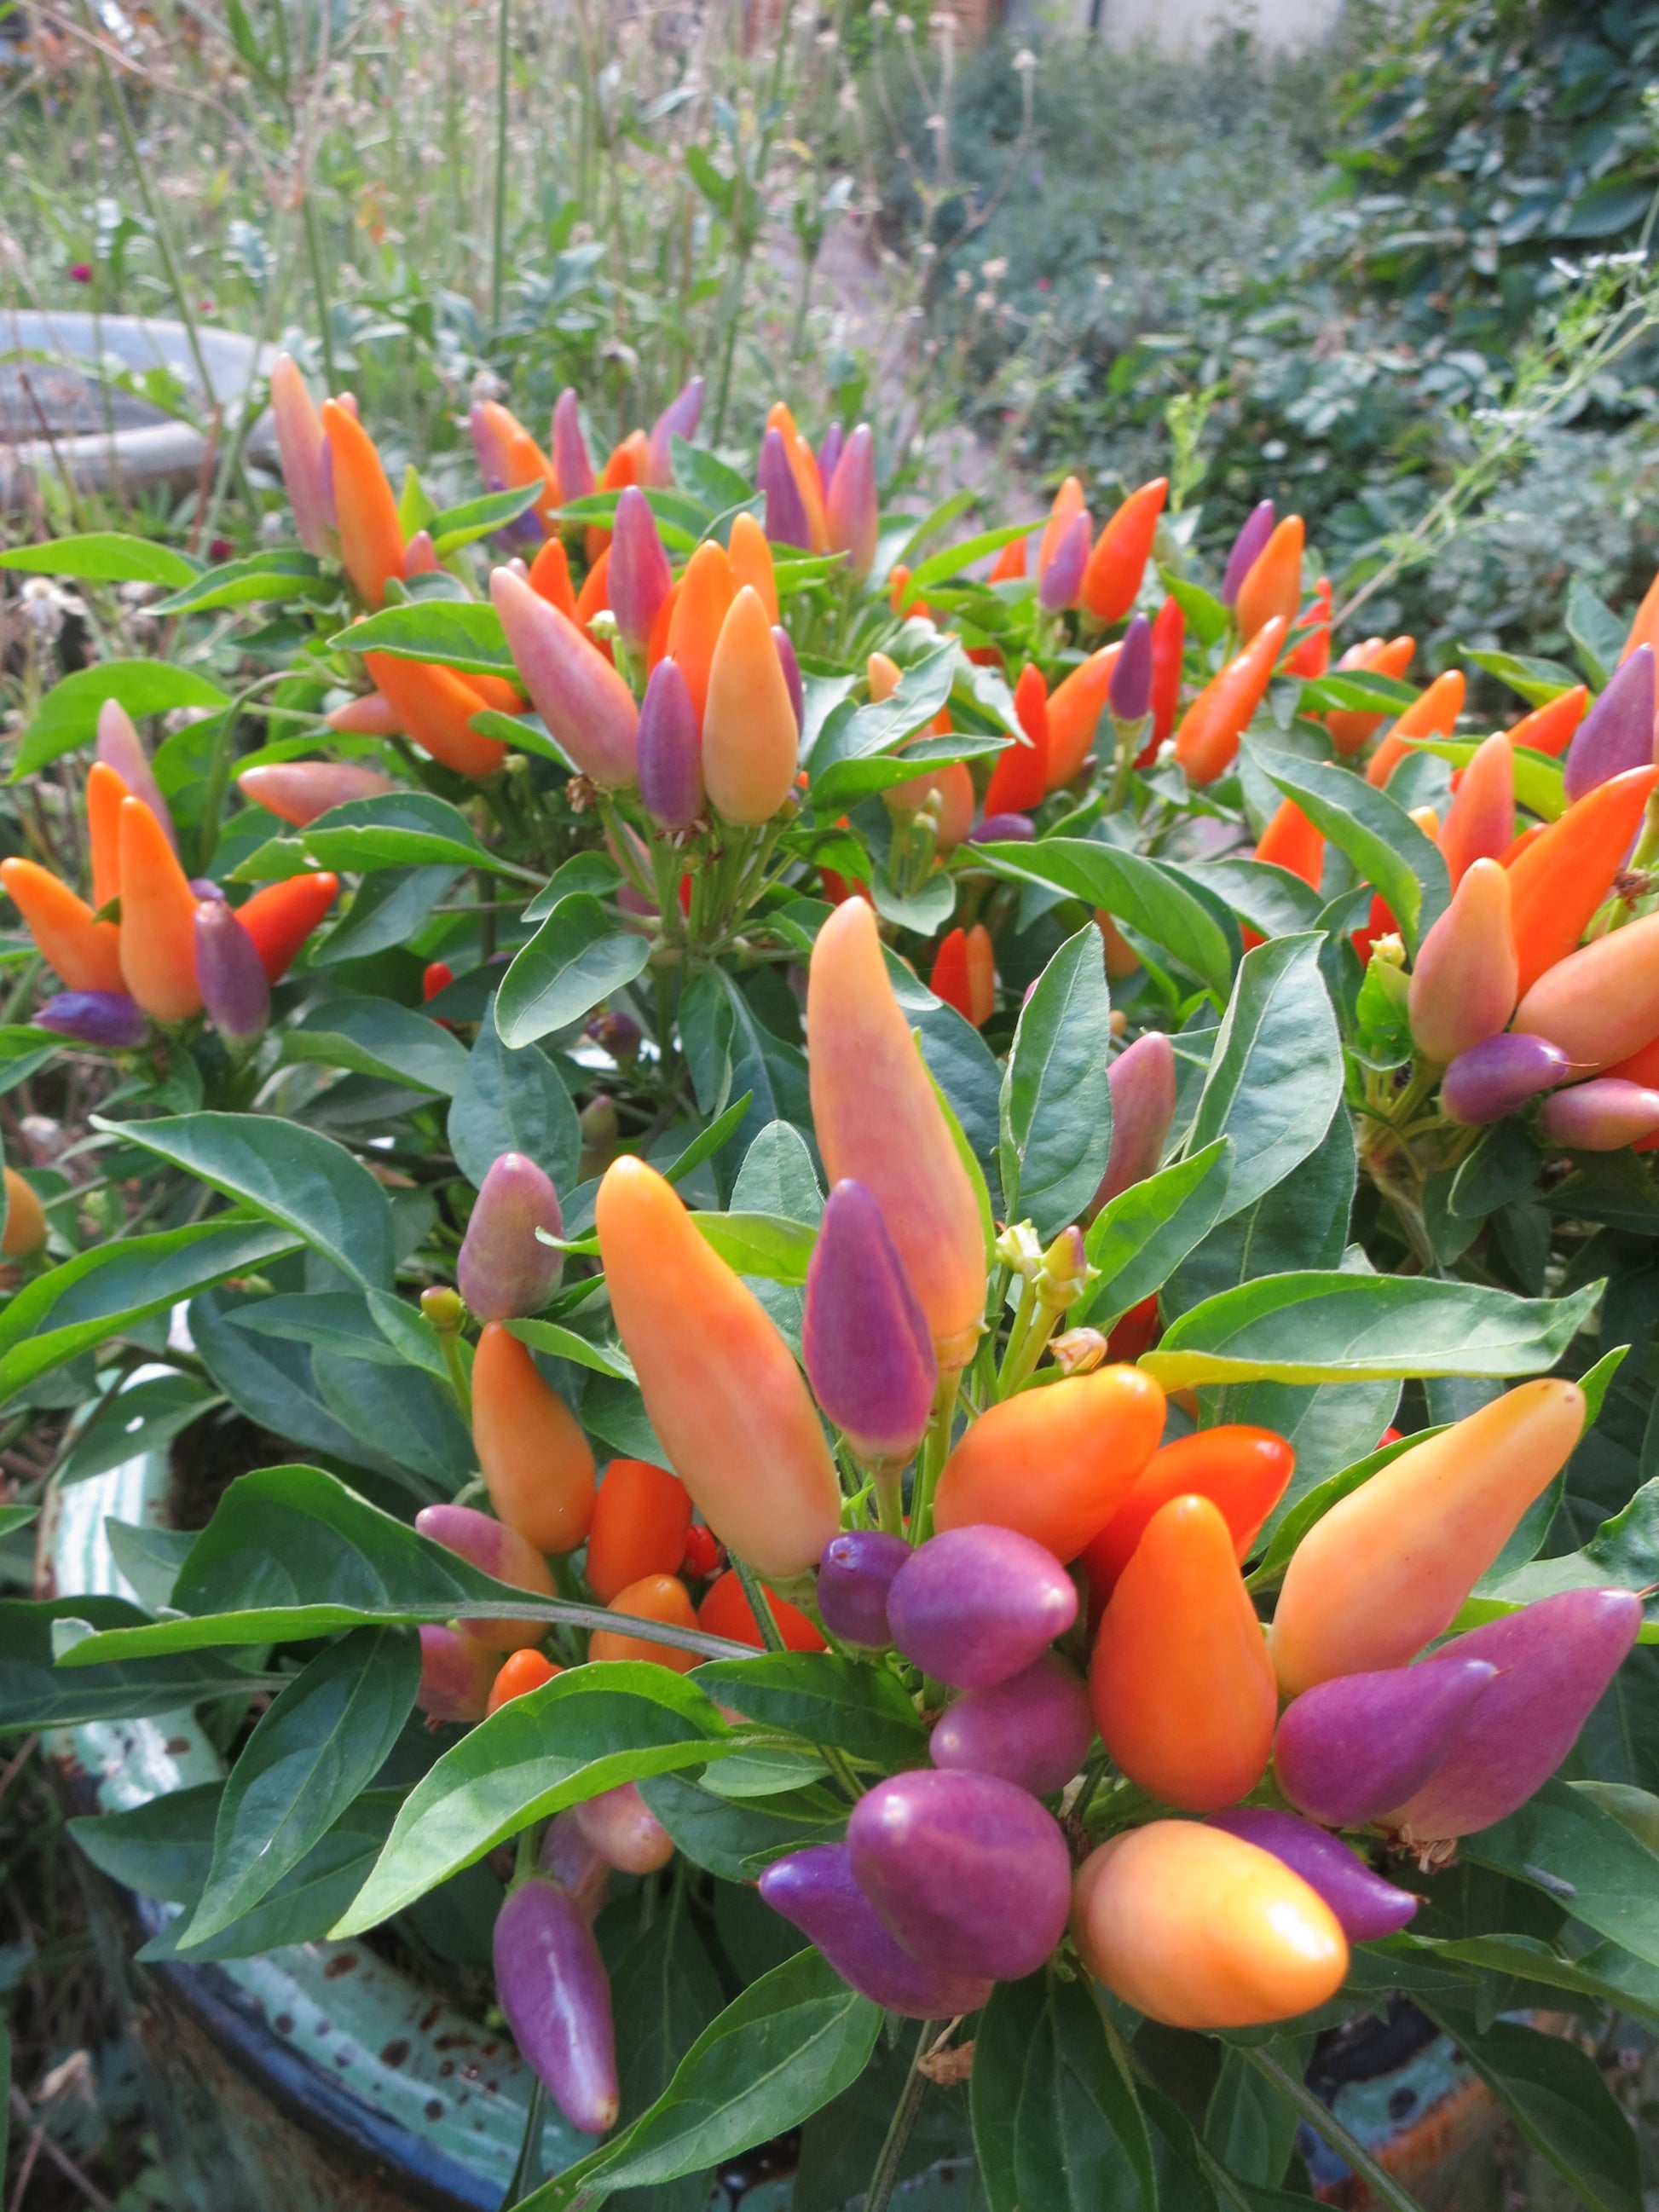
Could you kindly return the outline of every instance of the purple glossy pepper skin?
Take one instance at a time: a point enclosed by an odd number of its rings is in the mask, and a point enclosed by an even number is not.
[[[1145,614],[1137,614],[1130,623],[1112,672],[1108,694],[1109,710],[1117,721],[1132,724],[1144,719],[1150,711],[1152,674],[1152,625]]]
[[[887,1597],[893,1578],[911,1556],[911,1547],[899,1535],[872,1530],[845,1532],[830,1540],[820,1559],[817,1589],[818,1605],[825,1626],[842,1641],[871,1650],[885,1650],[892,1640],[887,1620]]]
[[[969,842],[993,842],[1001,841],[1028,842],[1035,837],[1035,823],[1030,816],[1016,811],[986,817],[969,835]]]
[[[495,1579],[546,1598],[554,1595],[554,1583],[545,1560],[524,1538],[491,1516],[468,1506],[445,1504],[423,1508],[416,1516],[416,1530]],[[479,1644],[504,1653],[541,1643],[548,1624],[532,1620],[477,1620],[465,1626],[461,1632]]]
[[[1076,515],[1064,531],[1039,580],[1038,600],[1044,611],[1054,614],[1075,604],[1091,548],[1091,521],[1085,511]]]
[[[509,1152],[498,1156],[487,1172],[471,1215],[457,1264],[457,1287],[465,1305],[479,1322],[502,1321],[534,1314],[546,1303],[559,1279],[564,1255],[538,1239],[538,1228],[556,1237],[562,1234],[562,1211],[555,1186],[543,1170],[522,1153]]]
[[[1018,1674],[992,1687],[966,1692],[949,1707],[933,1731],[929,1750],[935,1767],[995,1775],[1039,1797],[1057,1793],[1079,1770],[1095,1731],[1086,1688],[1075,1669],[1051,1651]]]
[[[606,1900],[610,1866],[588,1839],[572,1808],[557,1814],[549,1826],[540,1850],[538,1863],[569,1894],[584,1920],[591,1926]]]
[[[470,1723],[484,1718],[488,1699],[500,1663],[498,1656],[479,1640],[447,1626],[426,1624],[418,1630],[422,1655],[422,1671],[416,1698],[417,1708],[434,1721]]]
[[[771,635],[777,653],[794,715],[798,737],[804,725],[804,684],[795,649],[790,634],[781,625],[771,626]]]
[[[215,902],[227,902],[226,894],[222,886],[208,878],[198,877],[187,878],[189,886],[199,900]]]
[[[596,488],[596,478],[580,422],[578,398],[573,387],[565,387],[556,403],[551,428],[551,459],[563,502],[591,495]]]
[[[1112,1133],[1106,1170],[1092,1202],[1091,1212],[1158,1170],[1176,1109],[1176,1064],[1172,1042],[1164,1031],[1147,1031],[1113,1060],[1108,1075],[1112,1103]]]
[[[1487,1661],[1499,1670],[1448,1738],[1443,1757],[1432,1778],[1385,1817],[1385,1825],[1420,1843],[1459,1837],[1491,1826],[1522,1806],[1554,1772],[1634,1643],[1644,1616],[1641,1599],[1622,1589],[1575,1589],[1559,1593],[1467,1633],[1443,1649],[1450,1655]]]
[[[672,585],[672,568],[653,513],[642,489],[629,484],[618,494],[607,574],[609,599],[623,642],[636,655],[645,653],[656,617]]]
[[[1601,1152],[1619,1150],[1659,1129],[1659,1091],[1622,1079],[1600,1078],[1558,1091],[1546,1101],[1539,1117],[1539,1131],[1547,1141],[1567,1149]]]
[[[1071,1578],[1047,1549],[1015,1530],[982,1524],[939,1533],[914,1552],[889,1590],[887,1611],[891,1637],[900,1650],[926,1674],[957,1688],[985,1688],[1022,1672],[1074,1623],[1078,1608],[1078,1591]]]
[[[898,1945],[853,1876],[846,1844],[830,1844],[809,1848],[772,1863],[762,1875],[758,1887],[764,1901],[806,1934],[847,1984],[886,2009],[907,2017],[946,2019],[980,2009],[990,1994],[990,1982],[919,1964]]]
[[[97,719],[95,757],[114,769],[126,785],[131,794],[141,799],[152,809],[176,853],[177,837],[170,811],[155,780],[141,738],[130,715],[118,701],[112,698],[104,701]]]
[[[1620,666],[1574,734],[1564,764],[1564,788],[1570,805],[1617,774],[1650,764],[1655,757],[1656,660],[1652,647],[1643,644]]]
[[[889,1778],[861,1797],[849,1819],[847,1842],[853,1876],[903,1948],[925,1966],[996,1980],[1020,1978],[1042,1966],[1060,1939],[1070,1908],[1070,1855],[1057,1822],[1032,1796],[1000,1778],[979,1773],[921,1770]]]
[[[674,659],[664,658],[652,672],[641,708],[636,744],[636,766],[641,801],[656,822],[670,830],[685,830],[702,815],[704,803],[700,737],[696,707],[682,672]]]
[[[202,900],[196,908],[195,939],[197,975],[204,1009],[228,1044],[239,1048],[254,1042],[269,1025],[271,988],[256,946],[228,904],[221,898]]]
[[[1319,1684],[1292,1700],[1279,1719],[1273,1746],[1274,1773],[1281,1791],[1300,1811],[1330,1827],[1367,1826],[1423,1785],[1440,1765],[1453,1732],[1471,1712],[1492,1675],[1492,1662],[1471,1656],[1430,1658],[1415,1666],[1340,1676]]]
[[[1226,1832],[1272,1854],[1300,1876],[1328,1905],[1351,1942],[1372,1942],[1399,1932],[1413,1917],[1421,1899],[1390,1883],[1362,1864],[1340,1840],[1297,1815],[1271,1808],[1243,1807],[1209,1815],[1206,1825]]]
[[[149,1031],[148,1018],[136,1002],[125,994],[111,991],[61,992],[39,1006],[33,1018],[35,1025],[82,1043],[108,1047],[135,1047],[143,1043]]]
[[[1457,1056],[1448,1065],[1442,1080],[1440,1100],[1442,1112],[1450,1120],[1466,1125],[1483,1125],[1500,1121],[1520,1110],[1533,1097],[1565,1081],[1573,1071],[1571,1062],[1561,1049],[1542,1037],[1522,1032],[1509,1032],[1488,1037]]]
[[[701,417],[705,386],[703,377],[693,376],[665,409],[652,428],[647,440],[647,480],[652,488],[667,488],[673,481],[672,440],[677,435],[689,442],[694,439]]]
[[[766,496],[765,533],[770,543],[810,551],[811,535],[804,503],[792,471],[781,433],[772,428],[763,436],[757,471],[757,487]]]
[[[644,1036],[640,1024],[623,1009],[608,1009],[591,1018],[584,1027],[584,1034],[599,1044],[618,1063],[635,1057]]]
[[[1224,605],[1234,605],[1241,585],[1272,534],[1275,520],[1275,508],[1272,500],[1263,500],[1254,508],[1242,526],[1229,556],[1219,596]]]
[[[829,549],[846,554],[848,571],[860,582],[870,574],[879,538],[879,513],[874,469],[873,434],[868,423],[860,423],[846,440],[831,478],[823,479]]]
[[[931,1331],[875,1197],[861,1184],[848,1178],[835,1185],[825,1206],[806,1279],[802,1345],[805,1367],[820,1407],[845,1433],[860,1460],[902,1464],[912,1455],[928,1422],[939,1374]]]
[[[620,2101],[609,1983],[595,1939],[574,1899],[557,1881],[534,1875],[514,1889],[499,1911],[492,1943],[497,1996],[519,2049],[574,2128],[600,2136],[616,2124]]]
[[[846,442],[842,424],[838,420],[831,423],[816,454],[821,485],[827,488],[831,484]]]

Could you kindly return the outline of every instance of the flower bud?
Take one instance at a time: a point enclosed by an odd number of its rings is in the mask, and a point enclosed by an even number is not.
[[[804,684],[793,642],[787,630],[775,623],[771,629],[771,634],[795,719],[798,744],[804,725]]]
[[[904,1656],[933,1678],[963,1689],[987,1687],[1024,1670],[1073,1624],[1078,1610],[1077,1588],[1054,1556],[1035,1540],[1006,1527],[965,1526],[932,1537],[901,1567],[888,1594],[887,1615],[892,1638]]]
[[[1263,500],[1251,511],[1237,534],[1227,562],[1219,596],[1224,605],[1234,605],[1240,587],[1273,532],[1275,516],[1274,503],[1270,500]]]
[[[596,488],[596,477],[582,428],[577,397],[573,388],[566,386],[556,403],[551,429],[552,462],[563,503],[592,495]]]
[[[607,580],[610,602],[623,642],[636,655],[645,653],[656,618],[672,584],[672,568],[652,510],[643,491],[634,484],[623,489],[617,501]]]
[[[304,828],[335,806],[357,800],[383,796],[396,788],[391,779],[377,771],[351,763],[310,761],[273,763],[245,770],[236,780],[244,797],[294,826]]]
[[[847,1984],[884,2008],[906,2017],[943,2020],[978,2010],[991,1995],[988,1978],[971,1979],[950,1968],[923,1966],[901,1948],[853,1875],[847,1844],[830,1844],[808,1848],[775,1862],[760,1876],[760,1894],[768,1905],[804,1931]]]
[[[1098,1277],[1100,1272],[1088,1262],[1082,1230],[1073,1225],[1060,1231],[1046,1251],[1032,1283],[1039,1304],[1055,1314],[1064,1313]]]
[[[1267,1808],[1243,1807],[1211,1814],[1205,1824],[1267,1850],[1301,1878],[1329,1908],[1349,1942],[1376,1942],[1400,1931],[1413,1917],[1421,1899],[1371,1872],[1336,1838],[1295,1814]]]
[[[1440,1091],[1440,1109],[1449,1120],[1466,1125],[1482,1125],[1502,1120],[1518,1111],[1532,1097],[1565,1080],[1573,1070],[1566,1054],[1544,1038],[1522,1031],[1492,1036],[1458,1055],[1446,1068]]]
[[[1659,1130],[1659,1091],[1620,1079],[1599,1078],[1557,1092],[1545,1103],[1539,1118],[1539,1132],[1547,1142],[1570,1150],[1610,1152],[1621,1149]]]
[[[499,1663],[498,1656],[477,1639],[446,1626],[422,1625],[419,1630],[422,1666],[415,1703],[433,1722],[472,1723],[485,1717],[489,1693]]]
[[[1279,1720],[1273,1747],[1274,1777],[1286,1799],[1310,1819],[1332,1827],[1363,1827],[1413,1794],[1440,1766],[1454,1732],[1470,1712],[1495,1670],[1487,1660],[1441,1656],[1416,1665],[1340,1675],[1318,1684],[1291,1701]]]
[[[846,554],[848,571],[857,582],[865,580],[874,561],[879,533],[879,514],[874,467],[872,432],[867,422],[854,428],[838,457],[833,477],[826,480],[826,520],[830,550]]]
[[[1038,602],[1046,612],[1056,613],[1075,605],[1091,549],[1091,524],[1085,510],[1076,514],[1065,527],[1039,580]]]
[[[493,1516],[466,1506],[447,1504],[425,1507],[416,1515],[416,1530],[496,1580],[550,1598],[555,1594],[552,1578],[544,1559],[523,1537]],[[464,1623],[462,1632],[493,1650],[506,1653],[540,1643],[546,1632],[546,1624],[532,1620],[483,1620]]]
[[[1048,1796],[1062,1789],[1079,1770],[1095,1730],[1086,1687],[1075,1669],[1053,1652],[1045,1652],[1026,1668],[997,1685],[968,1692],[954,1702],[933,1729],[929,1749],[935,1767],[996,1775],[1036,1796]]]
[[[644,1875],[666,1864],[675,1850],[672,1838],[647,1806],[635,1784],[630,1781],[578,1803],[574,1808],[576,1823],[605,1864],[632,1875]]]
[[[45,1001],[32,1017],[35,1025],[82,1043],[113,1048],[141,1046],[149,1031],[147,1017],[133,999],[118,991],[64,991]]]
[[[1172,1042],[1166,1033],[1150,1030],[1113,1060],[1108,1072],[1112,1104],[1112,1134],[1106,1170],[1090,1210],[1094,1213],[1127,1188],[1157,1171],[1174,1117],[1176,1105],[1176,1064]]]
[[[862,1184],[849,1179],[837,1182],[830,1194],[808,1267],[802,1344],[804,1362],[817,1401],[862,1461],[903,1463],[912,1455],[927,1424],[937,1382],[937,1359],[926,1319],[876,1200]]]
[[[520,677],[538,714],[564,753],[580,771],[607,789],[621,788],[635,782],[638,709],[624,679],[572,622],[535,592],[527,583],[505,568],[497,568],[490,576],[490,597],[501,622]]]
[[[338,545],[323,483],[324,457],[326,448],[321,421],[297,366],[289,355],[282,351],[273,362],[270,378],[270,403],[284,486],[290,505],[296,534],[305,549],[319,558],[337,555]]]
[[[595,2136],[605,2134],[617,2119],[620,2100],[609,1983],[597,1943],[575,1901],[560,1884],[543,1875],[533,1875],[512,1890],[498,1913],[492,1942],[496,1995],[520,2051],[573,2126]]]
[[[824,1624],[839,1640],[871,1650],[885,1650],[893,1641],[887,1620],[887,1598],[893,1579],[912,1556],[910,1546],[899,1535],[870,1530],[844,1532],[832,1538],[823,1550],[817,1574],[817,1601]]]
[[[538,1228],[556,1237],[562,1235],[562,1211],[555,1185],[543,1170],[523,1154],[511,1152],[499,1155],[488,1170],[475,1201],[456,1265],[457,1286],[470,1311],[483,1323],[532,1315],[548,1302],[562,1273],[563,1254],[537,1238]]]
[[[1142,720],[1150,711],[1152,674],[1152,624],[1144,614],[1137,614],[1130,623],[1112,671],[1108,696],[1110,712],[1120,723],[1133,724]]]
[[[1109,1349],[1109,1339],[1095,1329],[1083,1326],[1058,1334],[1050,1340],[1049,1352],[1055,1365],[1066,1376],[1087,1374],[1097,1367],[1107,1356]]]
[[[665,657],[651,673],[640,712],[635,753],[641,798],[647,811],[664,829],[687,830],[702,813],[704,800],[701,741],[695,704],[678,662]]]
[[[1650,765],[1655,758],[1656,662],[1652,647],[1643,643],[1620,666],[1574,734],[1563,767],[1565,792],[1570,805],[1616,775]]]
[[[113,698],[104,701],[99,713],[96,734],[96,757],[115,770],[131,797],[140,799],[151,810],[176,854],[178,842],[171,813],[157,784],[140,735],[125,707]]]
[[[1509,875],[1494,860],[1482,858],[1471,864],[1446,909],[1423,939],[1412,974],[1407,1002],[1412,1034],[1419,1050],[1430,1060],[1446,1065],[1468,1048],[1504,1030],[1516,1004],[1518,970],[1510,918],[1510,892]]]
[[[794,477],[781,432],[774,427],[764,433],[757,472],[757,487],[765,498],[765,526],[767,538],[775,545],[782,544],[805,550],[811,550],[811,533],[805,505]]]
[[[694,439],[700,422],[705,388],[705,380],[699,374],[690,379],[658,418],[647,439],[646,464],[642,481],[651,488],[664,489],[673,482],[672,440],[676,435],[689,442]]]
[[[446,1285],[433,1285],[422,1291],[419,1301],[423,1316],[440,1334],[454,1334],[461,1328],[465,1320],[465,1307],[454,1290]]]
[[[197,982],[204,1008],[228,1044],[234,1048],[251,1044],[265,1031],[270,1014],[270,988],[257,947],[231,908],[221,899],[200,901],[195,913],[195,953]]]

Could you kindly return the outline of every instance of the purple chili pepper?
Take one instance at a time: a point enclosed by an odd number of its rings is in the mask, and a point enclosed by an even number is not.
[[[209,878],[198,877],[188,878],[189,886],[199,901],[226,902],[226,894],[222,886]]]
[[[1273,1747],[1274,1771],[1279,1788],[1298,1810],[1330,1826],[1365,1826],[1420,1788],[1438,1768],[1453,1732],[1471,1712],[1492,1674],[1489,1662],[1470,1656],[1429,1658],[1418,1665],[1340,1676],[1318,1684],[1291,1701],[1279,1721]]]
[[[791,635],[781,625],[775,624],[770,629],[795,718],[798,738],[804,726],[804,686],[797,655]]]
[[[1608,1152],[1622,1149],[1659,1129],[1659,1091],[1622,1079],[1600,1078],[1558,1091],[1547,1100],[1539,1116],[1539,1132],[1547,1142],[1571,1150]]]
[[[1087,512],[1080,512],[1068,523],[1042,572],[1038,588],[1038,601],[1045,611],[1055,614],[1076,603],[1091,548],[1091,523]]]
[[[929,1749],[935,1767],[995,1775],[1036,1796],[1048,1796],[1062,1789],[1079,1770],[1095,1730],[1085,1685],[1075,1669],[1056,1654],[1048,1651],[1019,1674],[990,1687],[967,1692],[951,1705],[933,1731]]]
[[[1008,812],[986,817],[969,835],[969,842],[1028,842],[1035,837],[1035,823],[1030,817],[1018,812]]]
[[[523,1154],[511,1152],[498,1156],[487,1171],[471,1214],[456,1267],[457,1286],[468,1310],[481,1322],[502,1321],[533,1314],[546,1304],[559,1279],[564,1255],[537,1238],[538,1228],[556,1237],[562,1235],[562,1212],[556,1189],[545,1171]]]
[[[1625,771],[1650,764],[1655,755],[1656,660],[1651,646],[1639,646],[1615,672],[1574,734],[1564,765],[1564,788],[1568,803],[1574,803],[1600,784]]]
[[[899,1946],[853,1876],[845,1844],[813,1846],[773,1863],[761,1875],[759,1893],[767,1904],[804,1931],[847,1984],[885,2009],[907,2017],[942,2020],[978,2010],[990,1996],[990,1980],[969,1978],[950,1969],[921,1966]]]
[[[34,1024],[82,1043],[114,1048],[141,1046],[149,1033],[148,1018],[136,1002],[125,994],[101,991],[62,992],[42,1004],[33,1017]]]
[[[811,535],[804,502],[790,465],[781,433],[775,428],[765,432],[757,471],[757,486],[766,500],[765,534],[771,543],[810,550]]]
[[[827,487],[832,484],[836,470],[844,448],[845,441],[842,425],[839,421],[831,422],[816,455],[821,484]]]
[[[664,658],[651,673],[640,712],[635,756],[640,796],[648,813],[664,828],[684,830],[700,817],[705,805],[696,708],[682,672],[672,658]]]
[[[1365,1867],[1341,1841],[1295,1814],[1266,1808],[1243,1807],[1210,1815],[1206,1824],[1255,1845],[1285,1864],[1322,1899],[1351,1942],[1374,1942],[1399,1932],[1413,1917],[1421,1899],[1389,1882]]]
[[[1074,1621],[1078,1609],[1077,1587],[1050,1552],[1018,1531],[982,1524],[937,1534],[913,1553],[890,1589],[887,1610],[892,1637],[902,1653],[930,1676],[957,1687],[983,1689],[1026,1669]]]
[[[817,1572],[817,1601],[825,1625],[840,1640],[874,1650],[888,1648],[892,1640],[886,1613],[887,1595],[895,1576],[911,1557],[911,1547],[900,1535],[871,1530],[845,1532],[832,1538],[824,1547]]]
[[[673,483],[672,440],[677,435],[689,443],[694,439],[701,417],[705,386],[702,376],[692,376],[658,418],[647,439],[647,481],[652,488],[665,489]]]
[[[1111,675],[1108,694],[1110,711],[1116,721],[1131,724],[1142,720],[1150,710],[1152,673],[1152,625],[1145,615],[1137,613],[1127,629]]]
[[[829,1419],[845,1431],[856,1455],[866,1462],[903,1464],[914,1452],[927,1425],[939,1377],[932,1334],[876,1199],[860,1182],[843,1179],[831,1191],[809,1263],[805,1303],[803,1360],[815,1395]]]
[[[600,1046],[618,1063],[635,1058],[644,1036],[641,1024],[621,1009],[608,1009],[589,1018],[583,1033]]]
[[[1251,511],[1237,534],[1227,562],[1219,595],[1223,603],[1230,606],[1235,603],[1240,586],[1273,533],[1275,519],[1274,503],[1270,500],[1263,500]]]
[[[540,1875],[529,1877],[511,1892],[497,1915],[492,1945],[496,1994],[519,2049],[573,2126],[601,2136],[616,2123],[620,2100],[609,1983],[597,1943],[574,1899],[558,1882]]]
[[[200,901],[195,913],[195,945],[198,980],[204,1007],[227,1043],[234,1048],[246,1047],[262,1036],[270,1021],[271,989],[256,945],[229,906],[221,898]]]
[[[879,512],[874,468],[872,430],[867,423],[860,423],[846,441],[831,479],[823,479],[829,549],[846,554],[848,572],[859,582],[867,577],[874,559],[879,535]]]
[[[589,1840],[572,1808],[556,1814],[549,1826],[540,1850],[538,1864],[569,1894],[584,1920],[591,1926],[606,1900],[610,1865]]]
[[[1107,1073],[1112,1103],[1112,1132],[1106,1170],[1091,1205],[1094,1212],[1158,1170],[1174,1117],[1176,1103],[1176,1065],[1172,1042],[1166,1033],[1151,1030],[1130,1045],[1113,1060]]]
[[[551,428],[552,462],[563,503],[592,495],[596,487],[596,478],[580,422],[578,398],[573,388],[566,386],[556,403]]]
[[[1560,1048],[1540,1036],[1521,1031],[1492,1035],[1459,1054],[1448,1065],[1442,1080],[1439,1105],[1446,1118],[1464,1125],[1483,1125],[1501,1121],[1516,1113],[1534,1096],[1563,1082],[1572,1073],[1572,1063]]]
[[[618,495],[607,575],[610,604],[623,641],[635,655],[645,653],[658,614],[672,586],[672,568],[648,501],[638,485],[629,485]]]

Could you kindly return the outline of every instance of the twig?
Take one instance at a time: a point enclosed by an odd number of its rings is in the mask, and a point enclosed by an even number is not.
[[[887,2212],[906,2151],[928,2082],[920,2066],[942,2024],[939,2021],[931,2020],[922,2021],[902,2095],[895,2108],[865,2198],[864,2212]]]
[[[13,2084],[9,2104],[14,2118],[25,2125],[33,2124],[28,2148],[12,2200],[12,2212],[21,2205],[37,2154],[42,2150],[59,2172],[78,2189],[88,2202],[100,2212],[108,2212],[112,2201],[88,2179],[77,2164],[48,2135],[45,2120],[38,2120],[33,2108],[21,2091]]]

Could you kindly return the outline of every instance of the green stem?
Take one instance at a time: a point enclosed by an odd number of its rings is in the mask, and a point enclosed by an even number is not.
[[[948,1453],[960,1370],[954,1367],[940,1375],[928,1425],[918,1456],[909,1535],[912,1546],[921,1546],[932,1534],[933,1492]]]
[[[894,2111],[865,2197],[864,2212],[887,2212],[928,2083],[920,2064],[943,2024],[932,2020],[922,2021],[902,2094]]]
[[[1037,1303],[1034,1284],[1029,1278],[1023,1279],[1015,1316],[997,1380],[996,1394],[999,1398],[1006,1396],[1019,1376],[1019,1362],[1024,1357],[1026,1342],[1036,1317]]]
[[[733,1552],[732,1559],[767,1650],[777,1654],[787,1649],[772,1611],[769,1595],[752,1568],[739,1556]]]
[[[471,1425],[472,1414],[470,1382],[461,1353],[459,1332],[454,1330],[437,1331],[449,1382],[463,1420]]]
[[[1259,2046],[1237,2045],[1241,2056],[1296,2108],[1304,2121],[1361,2176],[1375,2196],[1398,2212],[1422,2212],[1422,2208],[1307,2086]]]
[[[1117,746],[1113,777],[1107,799],[1107,812],[1115,813],[1121,810],[1127,799],[1133,762],[1142,746],[1148,718],[1143,717],[1134,722],[1121,722],[1113,715],[1111,719],[1116,734]]]
[[[509,61],[509,0],[499,0],[497,34],[497,108],[491,279],[491,315],[493,329],[499,341],[501,321],[504,278],[508,122]]]

